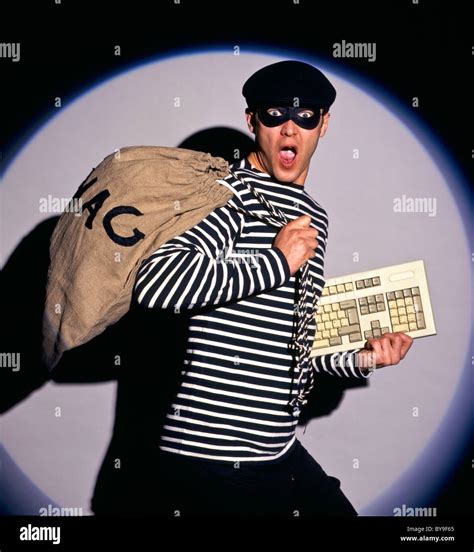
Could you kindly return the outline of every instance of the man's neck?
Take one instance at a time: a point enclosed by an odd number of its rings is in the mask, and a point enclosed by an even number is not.
[[[253,168],[254,168],[262,172],[269,174],[265,168],[260,162],[258,158],[258,157],[254,151],[253,151],[248,155],[248,159]]]

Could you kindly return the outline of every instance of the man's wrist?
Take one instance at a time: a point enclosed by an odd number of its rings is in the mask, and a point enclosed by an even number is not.
[[[366,349],[362,349],[356,353],[356,367],[361,375],[366,378],[370,377],[376,369],[376,356],[374,351]]]
[[[285,281],[287,281],[291,276],[291,269],[287,260],[286,256],[280,248],[274,245],[271,249],[276,253],[282,264],[284,269],[285,275]]]

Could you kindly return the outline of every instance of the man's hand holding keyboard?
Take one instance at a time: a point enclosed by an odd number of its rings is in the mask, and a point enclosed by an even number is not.
[[[388,332],[377,338],[369,338],[364,348],[357,353],[357,362],[360,369],[369,370],[397,364],[405,357],[413,342],[412,337],[402,332],[398,332],[392,333]]]

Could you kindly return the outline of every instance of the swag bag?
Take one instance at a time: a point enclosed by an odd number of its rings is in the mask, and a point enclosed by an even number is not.
[[[91,172],[80,186],[70,203],[74,208],[63,212],[52,235],[50,243],[50,260],[42,325],[42,360],[51,371],[64,352],[87,342],[120,319],[129,309],[136,275],[141,262],[168,240],[181,234],[197,224],[216,208],[224,206],[233,195],[232,191],[215,181],[229,175],[229,165],[224,159],[205,153],[179,148],[155,146],[136,146],[123,148],[108,156]]]

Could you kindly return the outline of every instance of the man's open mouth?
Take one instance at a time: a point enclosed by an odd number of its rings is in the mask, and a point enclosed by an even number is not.
[[[295,160],[297,155],[297,151],[295,146],[285,146],[280,149],[279,153],[279,157],[281,162],[285,167],[289,167],[293,164]]]

